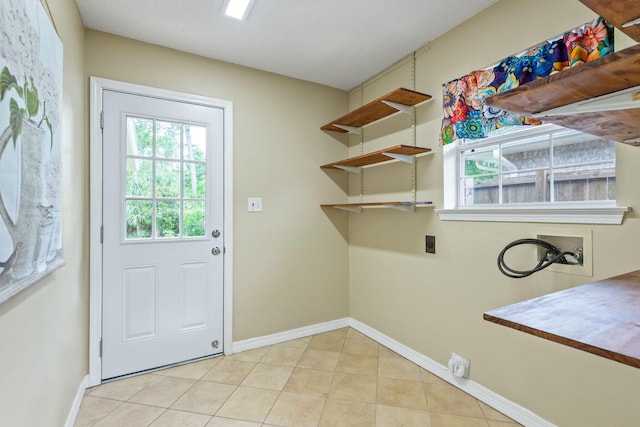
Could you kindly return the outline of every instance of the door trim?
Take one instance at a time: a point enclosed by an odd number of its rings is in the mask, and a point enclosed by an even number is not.
[[[225,354],[232,354],[233,264],[233,103],[230,101],[183,93],[90,76],[90,113],[89,117],[90,169],[90,239],[89,282],[90,290],[89,315],[89,387],[101,384],[101,368],[100,345],[102,332],[102,246],[101,242],[102,210],[102,140],[101,117],[104,90],[111,90],[149,97],[192,103],[224,109],[224,134],[223,138],[224,160],[224,251],[223,300],[223,345]]]

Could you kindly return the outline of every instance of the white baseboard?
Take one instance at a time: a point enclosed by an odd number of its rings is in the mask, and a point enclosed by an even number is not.
[[[350,319],[350,326],[365,335],[406,358],[421,367],[455,386],[523,425],[527,427],[556,427],[556,426],[525,408],[515,403],[471,380],[456,377],[444,366],[422,354],[398,342],[376,330],[354,319]]]
[[[556,426],[523,407],[471,380],[456,377],[445,366],[372,328],[363,323],[352,318],[344,318],[337,320],[300,328],[260,337],[253,338],[233,343],[233,352],[240,352],[258,348],[346,327],[351,327],[386,347],[392,350],[421,367],[448,382],[523,425],[527,427],[556,427]]]
[[[89,377],[87,374],[82,380],[75,395],[74,400],[68,414],[64,427],[73,427],[77,417],[84,395],[89,383]]]
[[[328,322],[308,326],[270,335],[233,342],[233,353],[259,348],[313,335],[338,329],[350,326],[351,318],[344,318]]]

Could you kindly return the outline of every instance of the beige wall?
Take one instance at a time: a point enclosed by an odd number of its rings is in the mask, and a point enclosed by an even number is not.
[[[585,228],[593,232],[593,278],[542,271],[527,279],[515,280],[502,276],[496,266],[497,253],[508,243],[536,232],[561,227],[553,224],[444,222],[430,209],[407,214],[389,210],[368,211],[360,215],[350,215],[350,315],[446,366],[452,350],[471,359],[471,379],[561,426],[636,425],[640,417],[640,409],[637,404],[637,386],[640,382],[640,370],[484,321],[482,312],[535,296],[638,269],[637,261],[633,255],[640,228],[635,212],[628,213],[621,226],[563,225],[566,229]],[[417,145],[432,148],[436,154],[417,159],[418,200],[433,200],[437,207],[442,207],[442,158],[438,138],[441,116],[441,85],[472,70],[488,66],[507,56],[592,19],[594,15],[576,0],[502,1],[433,42],[417,54],[415,75],[416,89],[434,95],[435,101],[418,108]],[[640,202],[640,194],[634,186],[640,179],[640,150],[619,143],[617,150],[618,168],[617,198],[620,205],[637,206]],[[354,108],[399,86],[411,87],[411,61],[400,64],[350,93],[350,107]],[[365,175],[365,197],[406,198],[407,171],[398,165],[396,170],[381,166]],[[411,133],[394,128],[395,124],[385,123],[364,132],[371,149],[398,143],[411,143]],[[437,236],[437,255],[424,254],[424,234]],[[405,187],[392,188],[383,184],[395,172]],[[359,179],[351,178],[351,194],[357,194]],[[354,144],[350,151],[357,152],[360,148]]]
[[[4,303],[0,307],[0,424],[4,426],[60,426],[64,424],[76,392],[88,369],[87,354],[88,330],[88,238],[88,151],[86,141],[86,87],[84,75],[84,31],[74,0],[48,0],[52,16],[64,46],[64,64],[62,133],[63,203],[63,248],[66,265],[51,275]]]
[[[494,260],[500,249],[510,241],[554,225],[442,222],[430,208],[411,213],[377,209],[357,215],[318,208],[319,203],[344,201],[347,187],[352,199],[359,199],[361,188],[369,200],[410,199],[413,172],[402,165],[387,165],[365,171],[365,181],[321,171],[317,166],[361,151],[353,137],[349,143],[318,130],[320,125],[399,86],[413,86],[413,61],[402,61],[350,93],[199,57],[90,30],[83,31],[74,0],[48,0],[64,45],[64,133],[63,140],[64,244],[66,267],[0,306],[0,371],[0,419],[5,426],[62,426],[81,378],[87,374],[88,308],[88,208],[87,77],[95,76],[234,101],[234,232],[235,236],[234,297],[234,341],[267,335],[350,315],[445,365],[452,350],[472,359],[471,379],[561,426],[633,425],[640,417],[635,400],[639,370],[483,321],[482,312],[510,303],[638,268],[631,256],[640,228],[635,212],[628,213],[622,226],[563,226],[593,230],[594,278],[543,272],[517,282],[499,275]],[[441,84],[593,18],[577,0],[503,1],[417,52],[415,73],[416,89],[434,95],[434,101],[418,109],[417,144],[432,148],[435,154],[420,158],[416,165],[418,198],[442,205],[442,159],[437,137],[441,118]],[[636,206],[640,197],[633,187],[639,178],[640,149],[618,145],[618,200],[621,205]],[[366,129],[367,151],[394,144],[413,142],[408,119],[400,117]],[[248,214],[246,198],[256,196],[264,197],[264,213]],[[437,255],[426,255],[423,251],[425,233],[437,235]]]
[[[233,101],[234,131],[234,293],[233,340],[238,341],[341,318],[348,315],[348,281],[347,218],[320,209],[319,205],[345,196],[341,186],[347,181],[335,183],[320,170],[319,165],[346,156],[346,145],[319,131],[319,127],[348,105],[343,91],[209,59],[94,31],[87,31],[86,60],[88,76],[95,76]],[[262,197],[264,212],[247,213],[247,197]]]

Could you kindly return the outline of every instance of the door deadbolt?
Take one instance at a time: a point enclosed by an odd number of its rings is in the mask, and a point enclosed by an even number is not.
[[[213,230],[211,234],[212,236],[212,237],[216,238],[220,237],[221,234],[219,230],[215,229],[217,230]]]
[[[214,247],[211,252],[215,256],[219,255],[221,252],[220,248],[218,247]]]

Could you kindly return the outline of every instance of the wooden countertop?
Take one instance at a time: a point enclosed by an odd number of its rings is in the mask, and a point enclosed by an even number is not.
[[[483,314],[484,319],[496,323],[604,357],[621,363],[640,368],[640,270],[558,292],[489,311]]]

